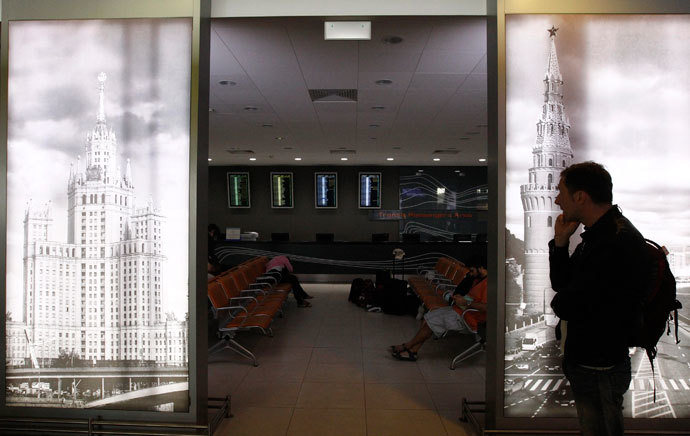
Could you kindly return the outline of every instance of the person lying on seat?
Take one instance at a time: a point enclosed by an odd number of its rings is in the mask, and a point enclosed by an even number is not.
[[[432,336],[441,337],[451,330],[459,331],[461,333],[471,334],[477,331],[478,323],[486,321],[487,301],[487,276],[488,272],[485,266],[485,260],[476,259],[466,265],[476,270],[476,276],[467,295],[463,295],[459,292],[453,294],[450,306],[440,307],[425,313],[421,327],[412,339],[400,345],[391,346],[390,351],[395,359],[407,361],[416,361],[418,352],[424,342]]]
[[[293,293],[299,307],[311,307],[311,304],[307,301],[304,300],[314,298],[307,294],[302,287],[297,277],[292,274],[293,268],[287,256],[280,255],[273,258],[266,264],[266,273],[269,275],[276,275],[278,282],[282,283],[286,282],[291,284]]]

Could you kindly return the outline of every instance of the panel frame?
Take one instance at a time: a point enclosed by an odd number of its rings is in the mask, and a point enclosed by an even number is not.
[[[338,209],[338,173],[334,171],[321,171],[314,173],[314,200],[316,209]],[[318,206],[318,177],[321,175],[327,175],[325,176],[334,175],[335,177],[335,187],[334,192],[335,206]]]
[[[247,209],[251,208],[251,186],[250,181],[251,177],[249,172],[239,172],[228,171],[226,174],[226,179],[228,195],[228,209]],[[235,175],[246,176],[248,206],[232,206],[231,202],[230,189],[230,175]]]
[[[294,173],[290,171],[270,171],[270,185],[271,193],[270,197],[271,201],[271,209],[294,209]],[[276,206],[274,196],[275,194],[273,180],[274,182],[274,177],[279,175],[289,175],[290,185],[290,204],[287,206]]]
[[[489,254],[488,259],[490,275],[496,279],[489,281],[489,293],[496,304],[489,305],[488,318],[497,321],[488,323],[486,397],[487,413],[485,434],[530,433],[534,431],[543,433],[556,432],[564,434],[576,434],[578,426],[576,418],[517,418],[504,416],[504,355],[505,339],[504,335],[505,315],[505,265],[506,181],[506,31],[506,15],[518,14],[690,14],[690,3],[668,0],[649,2],[642,0],[612,0],[605,2],[590,0],[565,0],[557,2],[538,0],[527,2],[516,0],[487,0],[487,56],[488,86],[488,131],[489,209],[497,212],[489,215]],[[645,434],[681,434],[684,429],[690,428],[690,419],[664,419],[626,418],[625,423],[626,432],[641,432]]]
[[[0,51],[0,141],[4,152],[0,154],[2,217],[0,232],[0,274],[6,277],[7,215],[7,162],[9,21],[69,20],[152,19],[187,18],[192,20],[191,45],[190,103],[189,184],[188,206],[189,210],[188,261],[188,338],[189,410],[185,412],[159,412],[106,409],[64,409],[40,407],[7,407],[4,395],[0,397],[0,417],[81,418],[95,418],[111,420],[194,423],[204,425],[208,422],[207,407],[208,390],[207,359],[208,342],[205,294],[199,295],[198,289],[206,287],[205,257],[207,250],[206,219],[208,188],[208,89],[211,0],[123,0],[116,2],[105,0],[62,0],[58,2],[47,0],[1,0],[2,21]],[[0,287],[0,360],[5,361],[6,283],[4,279]],[[5,391],[5,365],[1,365],[0,390]]]
[[[358,200],[358,209],[381,209],[382,207],[382,176],[382,172],[372,171],[359,171],[358,174],[357,184]],[[377,192],[377,206],[362,206],[362,176],[378,176],[378,182],[379,188]]]

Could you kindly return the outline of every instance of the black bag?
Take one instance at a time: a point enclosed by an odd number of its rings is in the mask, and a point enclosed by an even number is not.
[[[678,309],[682,308],[681,303],[677,300],[675,279],[666,258],[667,250],[651,240],[645,239],[649,254],[650,268],[650,281],[642,308],[641,319],[639,319],[634,329],[628,344],[631,347],[640,347],[645,349],[654,374],[654,360],[657,354],[657,344],[665,330],[667,335],[671,334],[670,321],[675,319],[675,328],[676,344],[680,342],[678,338]],[[654,390],[654,402],[655,400],[655,388]]]
[[[364,279],[360,278],[356,278],[351,282],[351,287],[348,298],[348,301],[357,304],[360,296],[364,287]]]
[[[411,314],[411,313],[408,301],[408,284],[406,280],[390,279],[382,285],[382,304],[381,306],[384,313],[399,315]],[[415,305],[414,312],[416,313],[417,308]]]

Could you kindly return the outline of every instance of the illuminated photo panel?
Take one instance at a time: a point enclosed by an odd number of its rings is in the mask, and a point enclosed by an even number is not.
[[[249,172],[227,172],[228,196],[228,208],[250,208],[251,204],[250,199],[250,189]]]
[[[375,172],[369,173],[359,172],[359,208],[376,209],[381,208],[381,172]]]
[[[644,236],[667,247],[669,263],[678,283],[678,298],[684,306],[679,313],[679,344],[675,345],[675,337],[663,335],[658,345],[654,379],[645,351],[631,348],[632,380],[624,401],[625,417],[669,419],[690,417],[690,369],[687,364],[690,347],[689,321],[690,293],[690,180],[688,139],[690,132],[690,44],[690,17],[686,15],[510,15],[506,17],[506,72],[507,94],[506,159],[506,239],[505,376],[504,415],[508,417],[575,417],[576,413],[572,394],[562,371],[559,345],[553,330],[558,320],[549,306],[554,294],[549,277],[548,246],[560,208],[554,203],[561,171],[570,164],[591,160],[604,164],[613,177],[613,200]],[[571,250],[579,243],[582,227],[570,241]],[[656,385],[656,402],[651,400]]]
[[[318,172],[315,175],[315,202],[316,208],[338,208],[337,199],[337,173],[333,172],[326,172],[322,173]]]
[[[293,172],[271,172],[271,208],[294,208],[293,199]]]
[[[191,19],[140,19],[134,20],[18,21],[10,22],[7,192],[6,363],[5,398],[7,406],[114,409],[180,412],[189,412],[188,298],[190,117]]]

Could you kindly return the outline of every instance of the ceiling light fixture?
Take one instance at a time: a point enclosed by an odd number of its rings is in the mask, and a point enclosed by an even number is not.
[[[371,40],[371,21],[324,21],[324,40]]]
[[[285,138],[281,136],[278,136],[273,139],[280,141],[284,139],[285,139]]]
[[[399,150],[402,148],[399,146],[395,146],[391,148],[394,150]]]
[[[440,158],[433,158],[433,161],[440,161]]]
[[[477,160],[480,162],[485,162],[488,160],[485,158],[481,158]]]
[[[283,147],[284,150],[292,150],[293,148],[294,147],[289,147],[289,146],[287,147]]]
[[[273,126],[273,125],[269,123],[262,124],[262,127],[265,128],[272,128]]]
[[[377,128],[381,126],[378,124],[369,124],[370,125],[367,127],[373,128]]]
[[[214,108],[209,108],[209,112],[211,113],[216,111],[215,110]]]
[[[223,85],[233,86],[237,85],[237,83],[233,81],[226,80],[222,80],[218,82],[220,83],[218,84]]]
[[[395,159],[391,157],[389,157],[385,159],[388,161],[392,161]]]
[[[251,161],[255,161],[258,159],[254,157],[252,157],[248,159]]]
[[[349,159],[346,157],[341,157],[340,160],[342,161],[346,161]]]
[[[388,79],[378,79],[380,80],[376,80],[375,83],[377,85],[390,85],[394,82],[392,80]]]
[[[300,161],[303,159],[300,157],[295,157],[294,160],[296,161]]]
[[[211,162],[212,160],[212,158],[208,158],[208,161]]]
[[[384,110],[385,108],[386,107],[379,105],[375,105],[377,106],[372,106],[371,109],[374,110]]]
[[[243,109],[243,110],[248,111],[258,111],[258,108],[253,106],[245,106]]]

